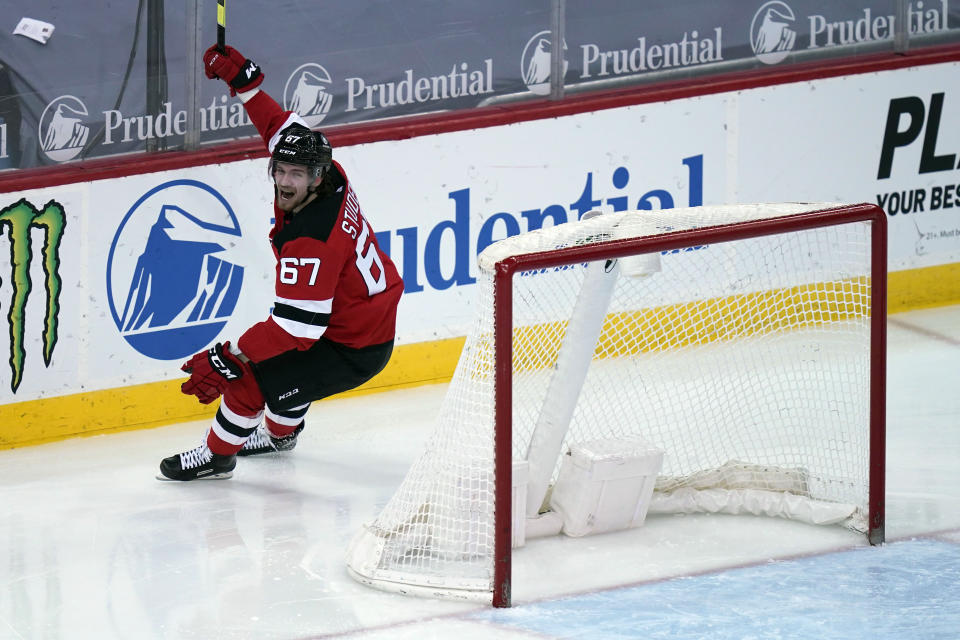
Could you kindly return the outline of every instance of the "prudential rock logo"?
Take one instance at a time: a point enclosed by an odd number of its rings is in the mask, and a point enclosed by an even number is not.
[[[233,312],[241,291],[244,273],[240,244],[241,231],[234,212],[220,193],[204,183],[192,180],[176,180],[159,185],[142,196],[125,215],[112,241],[107,264],[107,293],[114,322],[125,340],[136,350],[147,357],[163,360],[180,359],[197,352],[216,338]]]
[[[551,88],[551,54],[553,47],[550,31],[541,31],[533,36],[527,43],[522,53],[521,60],[521,71],[524,82],[530,91],[539,95],[549,95]],[[563,73],[566,74],[569,64],[565,56],[567,48],[565,42],[561,50],[564,54],[563,67]]]
[[[331,109],[333,97],[330,89],[332,82],[330,74],[323,66],[313,63],[307,63],[299,67],[288,77],[284,90],[284,104],[286,108],[301,115],[310,127],[316,127],[322,122]]]
[[[85,123],[89,117],[89,113],[82,100],[70,95],[63,95],[50,102],[41,115],[38,126],[38,134],[42,149],[49,158],[58,162],[70,161],[79,155],[87,141],[90,129]]]
[[[792,28],[795,24],[796,17],[790,6],[778,0],[764,3],[756,13],[751,23],[750,40],[752,48],[758,60],[766,64],[776,64],[784,60],[795,47],[796,31]]]

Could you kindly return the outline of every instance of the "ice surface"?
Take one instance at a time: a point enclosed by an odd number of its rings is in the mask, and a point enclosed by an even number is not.
[[[207,424],[193,423],[0,452],[0,639],[47,638],[222,638],[293,639],[340,636],[371,638],[540,638],[614,635],[650,638],[715,637],[950,637],[960,626],[960,393],[960,306],[897,314],[889,321],[887,536],[890,545],[869,549],[863,537],[839,527],[819,527],[778,519],[737,516],[650,516],[641,529],[576,539],[562,537],[534,540],[514,555],[512,611],[492,611],[481,605],[428,600],[378,592],[354,582],[345,571],[342,553],[355,531],[385,504],[425,441],[445,389],[440,385],[323,402],[312,407],[299,445],[292,455],[241,459],[233,480],[178,484],[153,479],[160,458],[196,446]]]

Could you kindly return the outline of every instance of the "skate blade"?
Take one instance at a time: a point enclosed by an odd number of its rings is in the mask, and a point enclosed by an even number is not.
[[[157,473],[155,477],[158,480],[166,482],[190,482],[196,480],[205,480],[228,479],[232,477],[234,471],[229,471],[216,474],[212,474],[203,476],[189,480],[180,480],[173,478],[166,477],[161,473]]]
[[[243,451],[245,450],[238,451],[236,455],[239,457],[244,457],[264,455],[275,453],[280,453],[279,451],[272,449],[267,450],[251,450]]]

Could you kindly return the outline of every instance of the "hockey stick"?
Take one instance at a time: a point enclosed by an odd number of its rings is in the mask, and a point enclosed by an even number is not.
[[[224,52],[225,44],[225,0],[218,0],[217,15],[217,48],[221,53]]]

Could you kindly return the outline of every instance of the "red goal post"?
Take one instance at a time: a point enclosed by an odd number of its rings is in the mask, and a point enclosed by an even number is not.
[[[564,450],[591,437],[640,437],[664,449],[664,464],[650,512],[713,511],[784,516],[817,523],[838,523],[866,534],[872,545],[884,541],[886,286],[886,219],[876,205],[777,203],[614,213],[516,236],[492,245],[479,257],[481,305],[429,444],[381,515],[360,532],[348,552],[348,571],[363,583],[387,590],[446,598],[487,599],[495,606],[510,606],[512,554],[525,517],[515,504],[514,463],[525,458],[526,523],[546,510]]]

